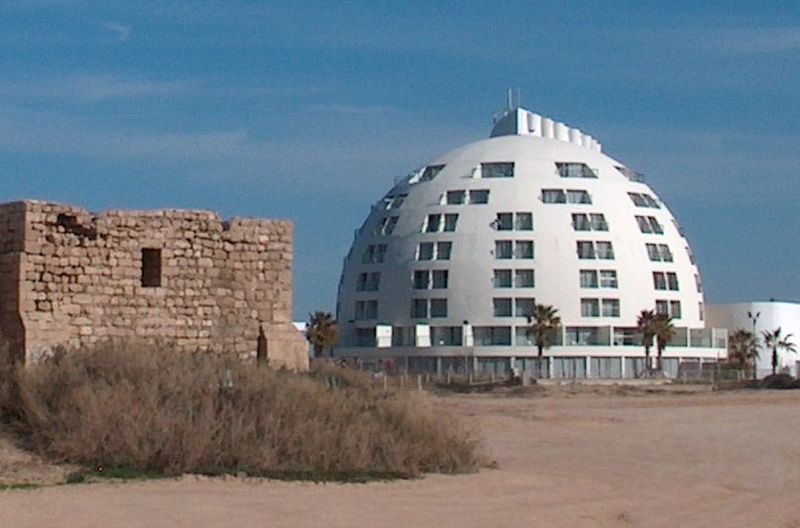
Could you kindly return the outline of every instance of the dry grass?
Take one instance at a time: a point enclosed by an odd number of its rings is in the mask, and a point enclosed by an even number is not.
[[[425,472],[455,473],[475,470],[481,458],[476,437],[450,418],[438,415],[406,394],[385,394],[374,389],[360,373],[324,367],[308,375],[276,371],[204,354],[188,354],[138,345],[118,344],[73,352],[24,369],[6,369],[0,389],[0,411],[8,426],[25,447],[54,461],[72,463],[92,468],[112,467],[167,474],[244,472],[253,475],[324,480],[402,477],[413,477]],[[337,378],[336,389],[329,388],[331,376]]]

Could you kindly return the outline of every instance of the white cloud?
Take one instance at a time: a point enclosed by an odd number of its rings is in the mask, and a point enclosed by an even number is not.
[[[111,21],[100,24],[102,25],[100,26],[107,31],[115,35],[116,40],[120,41],[120,42],[129,40],[131,36],[132,30],[132,26],[126,25]]]
[[[790,27],[730,29],[705,32],[705,41],[708,48],[730,53],[752,53],[756,54],[786,52],[800,50],[800,27],[794,27]]]
[[[91,103],[105,100],[171,96],[186,91],[194,85],[190,81],[163,81],[129,78],[111,74],[89,74],[81,73],[41,78],[10,79],[0,83],[0,94],[14,97],[53,99],[83,103]]]
[[[333,103],[331,104],[322,104],[310,106],[310,110],[314,112],[334,114],[350,116],[372,116],[386,113],[391,109],[382,105],[365,105],[343,104]]]

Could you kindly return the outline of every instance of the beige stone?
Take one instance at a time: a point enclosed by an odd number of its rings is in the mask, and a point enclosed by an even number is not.
[[[65,205],[28,201],[0,205],[0,334],[21,347],[27,360],[37,359],[58,345],[75,346],[90,344],[107,337],[123,338],[141,336],[148,339],[171,338],[180,349],[207,350],[250,358],[255,356],[259,327],[263,327],[269,342],[270,365],[304,370],[308,368],[307,343],[291,325],[292,269],[292,225],[287,221],[238,219],[223,223],[216,214],[203,211],[111,211],[97,215]],[[154,287],[143,282],[143,249],[160,249],[161,283]]]

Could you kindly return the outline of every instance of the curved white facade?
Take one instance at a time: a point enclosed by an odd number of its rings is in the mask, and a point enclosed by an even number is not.
[[[578,375],[619,377],[632,374],[643,354],[633,330],[640,310],[655,308],[671,314],[680,333],[665,355],[671,358],[716,358],[724,354],[725,333],[704,330],[702,284],[688,244],[670,212],[640,176],[601,152],[600,143],[582,132],[519,108],[506,113],[496,124],[490,137],[444,154],[396,184],[373,208],[356,235],[341,277],[337,307],[342,340],[336,354],[364,358],[393,357],[417,370],[452,368],[452,359],[470,355],[475,363],[498,371],[526,365],[525,358],[535,357],[536,349],[524,333],[533,303],[555,305],[563,322],[561,344],[551,347],[545,355],[556,358],[553,374],[569,371]]]

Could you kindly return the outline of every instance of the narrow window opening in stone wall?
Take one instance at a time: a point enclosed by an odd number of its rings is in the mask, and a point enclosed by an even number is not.
[[[142,251],[142,276],[141,283],[142,287],[160,287],[162,284],[162,255],[160,249],[144,248]]]

